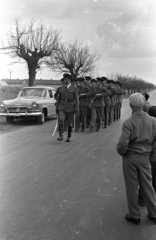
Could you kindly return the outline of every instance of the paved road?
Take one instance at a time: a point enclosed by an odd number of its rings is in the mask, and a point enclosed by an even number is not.
[[[16,128],[0,135],[0,236],[0,240],[88,240],[156,240],[156,227],[147,218],[147,212],[145,208],[141,208],[142,216],[141,226],[136,226],[129,223],[124,220],[124,216],[127,211],[127,207],[122,170],[122,164],[120,156],[116,152],[116,144],[121,132],[122,123],[130,114],[130,109],[128,105],[128,100],[123,100],[122,118],[107,129],[103,129],[99,132],[92,133],[88,130],[83,133],[79,132],[73,134],[72,143],[60,142],[56,141],[57,133],[52,139],[51,134],[55,124],[55,120],[47,121],[44,125],[28,124],[24,123],[22,129],[20,123],[16,123]],[[151,101],[154,105],[154,96],[156,91],[151,93]]]

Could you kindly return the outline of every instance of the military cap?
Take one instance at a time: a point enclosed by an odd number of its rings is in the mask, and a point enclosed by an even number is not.
[[[151,116],[156,118],[156,106],[151,106],[148,111],[148,114]]]
[[[91,77],[90,76],[86,76],[85,79],[87,81],[91,80]]]
[[[67,73],[64,73],[63,76],[65,78],[71,79],[71,75]]]
[[[82,77],[80,78],[82,82],[86,81],[84,80],[86,79]]]
[[[115,81],[116,86],[117,85],[121,85],[120,86],[122,85],[119,81]]]
[[[100,77],[97,77],[97,81],[101,81],[100,82],[102,81]]]
[[[106,77],[102,76],[101,78],[103,81],[107,81],[108,79]]]
[[[95,79],[91,79],[91,82],[97,82],[97,80]]]
[[[149,99],[150,95],[146,92],[144,92],[143,95],[145,97],[146,101]]]
[[[115,81],[111,79],[110,78],[109,83],[113,83],[114,85]]]
[[[83,82],[85,80],[81,77],[79,77],[78,80],[79,82]]]

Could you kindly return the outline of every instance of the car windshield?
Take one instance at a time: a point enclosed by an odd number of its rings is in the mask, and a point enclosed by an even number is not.
[[[45,89],[37,89],[33,88],[31,89],[22,89],[19,94],[20,97],[28,97],[32,96],[35,97],[33,96],[38,97],[45,97],[46,93]]]

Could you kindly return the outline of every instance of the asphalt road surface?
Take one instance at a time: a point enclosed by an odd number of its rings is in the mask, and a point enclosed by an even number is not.
[[[7,132],[0,134],[0,240],[107,240],[156,240],[156,226],[148,220],[146,208],[141,208],[142,217],[140,226],[136,226],[125,221],[124,217],[127,210],[127,205],[122,170],[122,163],[121,158],[116,151],[116,144],[120,135],[123,121],[130,116],[131,112],[128,104],[128,100],[123,100],[122,115],[121,119],[106,129],[102,128],[99,132],[90,132],[88,129],[84,132],[73,133],[72,139],[72,143],[60,142],[57,141],[58,131],[53,138],[51,135],[55,125],[55,119],[46,121],[44,125],[38,125],[35,123],[15,122],[15,128],[11,129]],[[151,103],[156,105],[156,91],[152,91],[150,99]]]

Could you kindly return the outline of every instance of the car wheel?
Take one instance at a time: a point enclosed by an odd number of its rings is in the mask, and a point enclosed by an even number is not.
[[[14,117],[7,116],[6,119],[7,123],[13,123]]]
[[[43,124],[45,121],[45,114],[43,109],[42,111],[42,115],[38,117],[38,122],[39,124]]]

